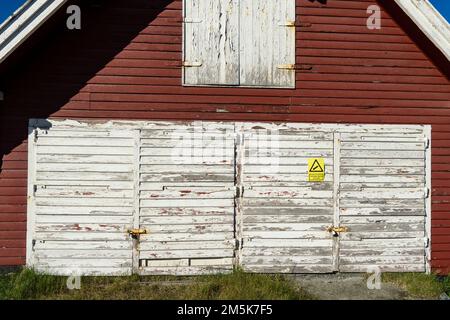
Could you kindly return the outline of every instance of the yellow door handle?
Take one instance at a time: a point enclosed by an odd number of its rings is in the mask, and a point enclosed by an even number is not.
[[[142,234],[146,234],[148,233],[147,230],[143,229],[131,229],[127,230],[128,233],[133,236],[137,236]]]
[[[327,228],[326,231],[332,233],[338,234],[343,232],[347,232],[349,231],[348,227],[342,227],[344,226],[338,227],[331,226]]]

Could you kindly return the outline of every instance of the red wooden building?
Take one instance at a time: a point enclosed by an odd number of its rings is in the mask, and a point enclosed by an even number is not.
[[[330,191],[330,212],[331,222],[347,209],[355,213],[355,221],[345,217],[341,224],[352,223],[361,236],[352,239],[352,225],[340,249],[343,254],[369,248],[386,259],[379,263],[360,252],[339,257],[344,267],[337,267],[335,245],[309,256],[331,256],[309,260],[312,266],[304,268],[302,257],[284,263],[282,257],[297,251],[277,247],[279,258],[268,259],[270,249],[257,255],[258,224],[248,226],[256,245],[247,251],[264,258],[249,257],[249,265],[268,264],[262,271],[298,272],[355,271],[365,261],[388,270],[424,271],[429,264],[434,272],[448,273],[450,268],[450,36],[448,24],[427,1],[407,0],[296,0],[291,11],[289,0],[281,1],[276,14],[264,19],[259,16],[266,8],[252,7],[245,0],[218,1],[229,9],[210,7],[202,1],[193,0],[63,1],[32,0],[28,2],[0,27],[0,151],[0,266],[24,265],[28,256],[43,250],[39,258],[27,260],[57,269],[64,266],[55,250],[74,250],[71,259],[83,258],[76,246],[70,247],[47,229],[59,230],[61,221],[48,215],[38,216],[46,202],[35,197],[41,187],[28,179],[28,173],[41,163],[39,151],[29,158],[30,139],[53,132],[32,121],[29,137],[29,119],[47,119],[55,129],[68,127],[62,120],[77,120],[74,132],[82,136],[84,124],[95,123],[96,129],[111,135],[122,126],[129,130],[152,131],[159,123],[186,126],[195,121],[208,125],[250,128],[254,122],[310,133],[312,127],[318,140],[331,141],[329,153],[326,144],[314,158],[336,158],[336,144],[342,138],[342,162],[352,150],[377,157],[360,132],[386,138],[381,143],[398,145],[384,148],[386,164],[372,170],[386,177],[392,172],[409,175],[407,180],[355,180],[344,176],[357,161],[349,156],[350,167],[341,167],[335,162],[328,166],[331,173],[341,171],[341,183],[369,183],[381,193],[411,184],[404,193],[410,195],[425,189],[421,202],[408,196],[384,198],[383,205],[393,202],[391,218],[374,218],[374,212],[389,212],[380,207],[373,210],[336,207],[335,197],[350,191],[330,180],[329,189],[301,184],[302,189]],[[113,266],[96,262],[88,265],[101,274],[116,266],[129,273],[128,266],[138,269],[165,267],[185,267],[185,271],[197,264],[209,265],[203,256],[183,260],[174,254],[164,256],[156,262],[147,257],[135,262],[135,245],[117,244],[114,250],[131,252],[122,257],[118,253],[103,255],[93,236],[89,244],[91,260],[97,255],[99,260],[130,259],[130,265],[120,260]],[[242,242],[235,247],[233,252],[221,256],[217,251],[231,249],[227,246],[211,249],[211,256],[226,264],[238,256],[245,262],[247,252],[241,253]],[[283,232],[304,232],[304,216],[276,221]],[[81,8],[81,29],[68,29],[67,20],[77,11],[66,11],[71,4]],[[382,249],[370,244],[381,240],[372,234],[383,230],[394,234]],[[68,222],[86,230],[93,227],[89,219]],[[376,23],[376,9],[381,8],[381,27],[368,27],[368,20]],[[173,238],[152,239],[164,243],[166,250],[174,252],[181,247],[167,245]],[[27,239],[27,205],[34,204],[33,222],[28,221]],[[368,127],[354,127],[356,133],[346,132],[344,124],[364,124]],[[290,236],[273,235],[274,242],[292,242]],[[356,198],[340,200],[342,206],[358,199],[360,205],[371,200]],[[421,160],[414,162],[408,150],[422,152]],[[423,212],[408,214],[417,203],[422,202]],[[229,52],[213,61],[211,50]],[[230,226],[233,239],[240,235],[239,226]],[[417,238],[424,242],[425,251],[417,253]],[[400,200],[412,206],[403,210],[396,207]],[[213,232],[218,232],[213,219],[207,227]],[[286,229],[284,222],[292,223],[300,229]],[[104,243],[114,243],[116,237],[100,239]],[[427,147],[431,143],[431,159],[426,159]],[[47,188],[46,199],[57,199]],[[183,238],[189,251],[195,244]],[[298,262],[303,268],[293,269],[286,268]],[[68,143],[67,148],[81,148],[77,143]],[[36,239],[34,231],[49,234]],[[64,175],[64,169],[54,169],[56,175]],[[114,233],[111,229],[98,229],[106,234]],[[250,196],[258,187],[243,192]],[[46,249],[45,244],[53,241],[55,246]],[[408,160],[418,165],[408,169]],[[41,172],[51,171],[45,163]],[[370,229],[382,220],[382,227]],[[367,243],[363,235],[372,232]],[[432,141],[426,140],[429,127]],[[223,224],[230,220],[221,214]],[[244,20],[242,11],[251,16]],[[237,183],[233,178],[229,190]],[[148,244],[148,252],[156,249]],[[401,243],[395,252],[395,242]]]

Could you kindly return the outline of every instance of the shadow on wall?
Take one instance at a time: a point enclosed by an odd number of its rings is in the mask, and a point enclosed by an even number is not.
[[[11,151],[26,141],[29,118],[47,118],[59,110],[69,107],[79,109],[89,109],[89,93],[84,88],[89,80],[99,72],[165,9],[174,0],[79,0],[69,2],[80,6],[82,17],[82,30],[68,30],[66,26],[66,5],[49,20],[0,66],[0,90],[5,93],[4,101],[0,101],[0,160],[6,162]],[[70,118],[70,110],[65,112]]]

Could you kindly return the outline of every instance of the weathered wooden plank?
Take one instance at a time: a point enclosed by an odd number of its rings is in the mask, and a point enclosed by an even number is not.
[[[141,207],[140,214],[141,217],[153,217],[151,218],[160,217],[166,217],[170,216],[179,217],[186,217],[193,216],[191,217],[204,216],[229,216],[234,214],[234,207],[215,207],[211,206],[209,207],[199,207],[191,208],[173,207],[151,208],[145,208]]]
[[[424,255],[425,251],[424,248],[408,248],[391,247],[387,248],[383,248],[357,249],[340,249],[340,257],[369,257],[374,256],[378,257],[379,256],[417,256]]]
[[[36,128],[38,137],[66,138],[122,138],[132,138],[133,136],[132,132],[128,130],[100,129],[79,128],[65,129],[59,127],[55,128],[46,129]]]
[[[332,260],[331,254],[327,256],[274,256],[244,256],[242,263],[243,266],[248,265],[258,265],[262,266],[266,265],[270,266],[283,265],[290,265],[295,266],[299,264],[320,264],[324,265],[327,264],[331,264]]]
[[[273,239],[330,239],[331,237],[329,233],[325,231],[247,231],[244,236],[250,238]]]
[[[126,258],[115,259],[111,258],[97,259],[64,259],[46,258],[39,262],[39,266],[42,267],[71,269],[76,268],[95,268],[99,267],[114,268],[118,268],[123,269],[131,267],[131,260]]]
[[[63,154],[38,154],[36,157],[36,161],[39,163],[53,163],[82,164],[131,164],[133,160],[133,156],[119,155],[81,155],[71,154],[67,155]]]
[[[74,223],[88,224],[92,223],[113,224],[119,224],[126,225],[132,223],[132,219],[130,216],[110,215],[112,216],[102,215],[65,215],[61,214],[47,215],[41,215],[37,214],[35,220],[37,224],[58,224],[65,223],[69,224]]]
[[[422,216],[397,216],[386,216],[378,217],[368,216],[364,217],[358,216],[344,216],[340,218],[340,222],[345,225],[350,224],[384,224],[407,223],[425,223],[425,218]]]
[[[332,250],[331,245],[327,247],[278,247],[274,248],[266,247],[243,247],[243,255],[247,257],[254,256],[267,256],[271,257],[284,256],[332,256]]]
[[[36,215],[82,215],[109,216],[113,215],[126,216],[131,216],[133,211],[133,207],[122,207],[98,206],[61,206],[63,205],[55,206],[50,205],[46,206],[40,205],[35,210]]]
[[[234,182],[234,177],[232,174],[224,173],[206,173],[202,172],[194,173],[179,173],[170,172],[166,173],[141,174],[141,182],[158,182],[162,183],[169,182],[176,182],[180,183],[191,182],[227,182],[231,183]]]
[[[387,239],[363,239],[359,241],[352,241],[348,240],[344,241],[341,241],[341,250],[351,249],[362,250],[369,249],[373,249],[373,250],[381,248],[424,248],[424,241],[423,237],[421,238],[409,238]]]
[[[143,267],[139,271],[139,275],[171,275],[182,276],[203,275],[218,274],[231,273],[233,269],[232,265],[222,265],[220,266],[202,266],[180,267]]]
[[[341,166],[351,167],[354,166],[359,166],[374,167],[378,166],[389,167],[389,166],[416,167],[424,166],[424,159],[410,159],[392,158],[382,159],[360,158],[362,159],[356,158],[342,158],[341,161]]]
[[[360,191],[341,191],[340,195],[342,199],[346,198],[351,199],[420,199],[425,197],[425,192],[424,188],[387,188],[382,190],[376,189],[367,189]]]
[[[37,155],[100,155],[111,155],[124,156],[132,154],[134,149],[132,146],[106,146],[102,145],[94,146],[78,146],[75,148],[70,145],[61,145],[56,148],[52,145],[47,146],[39,146],[37,151]]]
[[[191,190],[188,187],[183,190],[174,190],[152,191],[142,191],[140,195],[141,200],[142,199],[195,199],[199,200],[204,199],[221,199],[234,198],[235,190],[205,190],[201,191]]]
[[[360,175],[358,174],[365,175],[424,175],[424,167],[402,167],[399,162],[398,167],[360,167],[356,166],[348,167],[341,167],[341,174],[344,175]]]
[[[425,216],[425,211],[423,207],[410,208],[406,207],[402,208],[398,208],[392,207],[393,208],[385,207],[357,207],[353,208],[340,208],[340,215],[343,216],[372,216],[370,215],[378,216],[396,216],[394,217],[401,216]]]
[[[151,242],[147,241],[141,242],[139,246],[141,251],[146,251],[157,252],[162,251],[169,252],[173,251],[194,250],[212,250],[235,249],[235,243],[234,239],[231,240],[226,240],[204,241],[189,241],[167,242],[163,242],[153,241]]]
[[[39,250],[95,250],[98,252],[105,250],[114,251],[112,250],[128,251],[131,255],[131,248],[132,244],[131,240],[127,241],[37,241],[35,244],[34,249],[38,251]]]
[[[285,215],[281,214],[277,215],[247,215],[247,210],[245,210],[245,215],[243,219],[244,223],[253,224],[257,223],[261,224],[284,223],[325,223],[332,224],[333,219],[331,215],[299,215]]]
[[[349,228],[349,232],[355,233],[370,232],[400,232],[419,231],[424,230],[424,221],[422,222],[413,223],[409,222],[405,223],[383,222],[380,222],[373,223],[365,223],[357,224],[350,222],[345,225]]]
[[[75,198],[61,197],[59,198],[36,198],[36,205],[39,206],[96,206],[101,207],[107,204],[110,206],[125,207],[129,207],[133,206],[133,199],[125,198],[109,198],[106,202],[104,198],[92,198],[84,197]]]
[[[341,175],[341,182],[358,182],[356,183],[365,182],[404,182],[408,183],[412,182],[417,183],[424,183],[425,176],[421,175],[374,175],[361,174],[357,175]]]
[[[425,257],[423,253],[422,255],[418,256],[404,256],[406,255],[400,256],[374,256],[376,257],[368,256],[362,256],[364,257],[355,256],[351,257],[347,256],[341,256],[340,261],[341,265],[362,264],[382,265],[395,264],[419,264],[425,262]]]
[[[245,190],[245,196],[248,198],[298,198],[309,199],[332,198],[333,196],[333,191],[309,190],[301,190],[293,188],[285,188],[284,190],[268,188],[259,188],[255,190],[253,189]]]
[[[191,207],[189,208],[196,207],[224,207],[228,206],[232,207],[234,203],[234,198],[214,199],[199,199],[195,198],[189,199],[160,199],[154,198],[156,199],[149,200],[141,199],[140,204],[142,208],[164,208],[173,206],[184,207]]]
[[[262,238],[244,238],[244,247],[247,248],[306,248],[316,247],[327,248],[331,248],[332,242],[332,238],[324,239],[282,239],[270,238],[266,239]]]
[[[125,241],[129,241],[129,237],[128,233],[122,232],[75,232],[77,231],[69,232],[53,232],[35,232],[35,239],[38,241],[48,241],[52,240],[59,241],[118,241],[120,240]]]
[[[341,150],[341,158],[351,158],[355,159],[356,158],[371,159],[375,158],[376,159],[392,159],[390,158],[407,160],[410,159],[424,159],[424,154],[423,150],[410,151],[398,150],[392,151],[394,150],[361,150],[355,149],[351,150],[350,149],[346,150]]]
[[[156,236],[162,233],[164,234],[181,233],[203,234],[219,232],[234,232],[234,227],[232,223],[226,223],[220,224],[193,224],[177,225],[166,224],[162,225],[148,224],[141,224],[141,228],[145,229],[150,233]]]
[[[403,264],[384,264],[379,263],[372,265],[363,265],[359,264],[345,265],[340,266],[340,272],[364,272],[373,273],[375,267],[382,272],[425,272],[425,263],[415,264],[411,263]]]
[[[50,197],[53,198],[80,198],[84,199],[89,198],[101,198],[105,199],[118,198],[123,199],[128,198],[128,199],[133,197],[133,190],[112,190],[108,188],[100,187],[93,187],[73,188],[64,186],[54,187],[41,186],[37,186],[35,194],[35,197],[40,198]]]
[[[333,213],[333,209],[329,207],[324,207],[318,208],[314,206],[289,207],[275,206],[272,207],[268,206],[262,207],[253,207],[255,208],[249,207],[245,208],[245,214],[247,218],[251,215],[273,215],[281,217],[283,216],[300,215],[306,215],[319,216],[324,215],[332,217]],[[286,219],[290,219],[287,216]]]
[[[202,233],[183,233],[171,233],[147,234],[141,235],[141,243],[144,243],[146,241],[152,242],[179,241],[216,241],[230,240],[234,239],[233,232],[224,232]]]
[[[177,225],[206,224],[226,224],[233,225],[234,221],[234,216],[230,214],[228,215],[224,215],[202,216],[162,216],[140,217],[140,223],[143,225],[154,225],[152,224],[163,225],[167,224],[170,225]]]
[[[424,151],[424,142],[393,142],[385,140],[381,142],[352,142],[342,141],[342,149],[353,150],[413,150]]]
[[[413,209],[423,207],[424,203],[424,199],[349,199],[343,198],[341,201],[341,208],[371,208],[375,207],[384,208],[391,208],[389,209],[400,208]]]
[[[132,181],[133,177],[133,172],[129,171],[121,173],[109,172],[82,172],[84,171],[75,172],[53,171],[54,172],[42,171],[36,171],[36,177],[37,181],[45,180],[52,181],[70,180],[73,181],[109,181],[114,182],[119,181]]]
[[[308,176],[307,171],[301,171],[302,173],[294,169],[290,170],[291,174],[281,173],[277,173],[279,166],[273,166],[273,169],[271,169],[266,166],[265,169],[261,166],[259,171],[252,173],[247,173],[248,169],[244,169],[244,180],[247,185],[251,184],[254,182],[308,182]],[[331,182],[333,181],[333,176],[326,173],[324,183]]]
[[[293,274],[300,273],[333,273],[333,268],[331,264],[320,265],[316,264],[302,265],[298,264],[294,265],[284,265],[278,264],[275,266],[268,266],[262,265],[256,264],[258,265],[243,265],[243,270],[248,272],[267,273],[289,273]]]
[[[234,163],[234,159],[230,157],[226,154],[220,155],[215,156],[215,154],[209,155],[205,152],[205,156],[196,156],[196,154],[193,150],[192,155],[190,152],[186,154],[181,153],[179,154],[175,154],[168,158],[164,156],[157,157],[155,156],[142,156],[140,161],[141,165],[163,165],[172,164],[195,165],[215,165],[232,166]]]
[[[341,240],[348,240],[371,239],[384,239],[407,238],[423,238],[425,234],[422,227],[422,231],[417,231],[393,232],[395,231],[389,232],[376,231],[374,232],[350,232],[341,234]]]
[[[273,231],[279,232],[288,231],[321,231],[326,230],[330,223],[273,223],[246,223],[243,227],[244,232],[264,231],[268,232]]]
[[[332,204],[332,199],[322,198],[324,199],[313,199],[315,198],[308,199],[304,199],[300,198],[296,199],[284,198],[272,198],[274,199],[268,198],[267,199],[261,198],[247,198],[249,199],[244,199],[243,203],[245,207],[254,207],[277,206],[293,206],[291,207],[307,206],[330,207]]]
[[[73,146],[80,147],[84,146],[95,147],[128,147],[133,146],[134,140],[130,138],[105,138],[99,137],[89,138],[77,137],[75,133],[73,137],[62,138],[54,137],[42,136],[38,137],[37,144],[38,148],[42,146],[52,146],[53,148],[57,146]]]
[[[40,248],[35,251],[35,258],[41,261],[46,261],[49,259],[107,259],[122,259],[124,260],[131,259],[132,252],[131,249],[119,250],[110,250],[107,248],[102,248],[101,250],[95,249],[97,250],[82,249],[84,250],[65,249],[59,250],[49,249],[45,247]]]
[[[36,232],[64,232],[71,231],[83,233],[90,232],[121,232],[126,233],[126,230],[132,226],[129,224],[123,224],[101,223],[65,223],[59,224],[49,223],[47,224],[41,223],[37,224],[35,228]]]

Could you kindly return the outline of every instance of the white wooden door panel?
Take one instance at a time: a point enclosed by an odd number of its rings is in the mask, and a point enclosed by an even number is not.
[[[342,235],[340,240],[339,269],[343,272],[367,272],[376,267],[383,271],[399,271],[422,272],[426,271],[427,265],[426,249],[427,241],[426,225],[427,221],[426,203],[428,195],[426,180],[426,151],[427,137],[424,132],[407,133],[402,130],[386,133],[373,129],[341,134],[340,189],[340,224],[348,228],[348,232]]]
[[[136,148],[136,130],[107,130],[103,131],[80,127],[57,127],[50,126],[46,128],[31,128],[29,143],[32,162],[30,169],[30,197],[29,209],[34,212],[33,218],[28,222],[32,227],[28,249],[32,251],[29,255],[29,264],[41,271],[57,274],[70,275],[122,275],[131,274],[132,262],[132,244],[127,234],[126,230],[132,226],[134,211],[135,194],[133,176],[135,170],[134,155]],[[115,152],[118,148],[120,155]]]
[[[165,130],[164,136],[157,130],[142,130],[140,149],[141,158],[140,173],[140,210],[139,227],[149,232],[140,236],[139,267],[139,274],[199,274],[231,271],[234,264],[234,199],[235,195],[234,178],[234,124],[206,123],[180,124],[175,130]],[[152,150],[163,148],[167,151],[155,153]]]
[[[326,230],[333,222],[333,133],[321,131],[312,131],[302,128],[291,128],[287,129],[283,126],[242,124],[241,130],[243,137],[240,147],[242,151],[241,183],[243,190],[243,196],[237,218],[239,222],[241,245],[239,255],[239,262],[245,270],[253,272],[271,272],[294,273],[312,272],[317,273],[333,271],[333,238]],[[325,159],[327,173],[325,181],[316,183],[308,182],[308,158],[321,157],[327,155]]]

